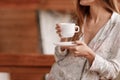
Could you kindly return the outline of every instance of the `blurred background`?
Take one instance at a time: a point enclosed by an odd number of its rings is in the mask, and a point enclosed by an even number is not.
[[[54,49],[55,45],[52,43],[59,41],[59,38],[55,31],[55,27],[56,23],[63,22],[73,22],[72,18],[73,18],[74,11],[75,9],[74,0],[0,0],[0,73],[2,73],[6,72],[10,75],[10,79],[13,80],[44,80],[44,75],[49,72],[50,68],[54,61]],[[0,78],[0,80],[4,80],[2,79]]]
[[[5,72],[9,73],[10,75],[10,79],[13,80],[44,80],[44,75],[49,72],[50,68],[54,61],[54,49],[55,45],[52,43],[60,41],[59,40],[59,38],[55,31],[55,25],[60,22],[75,22],[75,16],[74,18],[75,9],[75,5],[74,0],[0,0],[0,73]],[[118,3],[118,5],[120,10],[120,6]],[[117,2],[120,3],[120,0]]]
[[[58,37],[55,32],[55,24],[61,22],[70,22],[71,20],[71,16],[72,12],[74,9],[73,0],[33,0],[1,0],[0,3],[1,7],[0,5],[0,52],[6,53],[7,52],[12,53],[16,53],[20,54],[25,53],[38,53],[53,54],[54,52],[53,48],[54,48],[53,42],[60,40],[56,37]]]

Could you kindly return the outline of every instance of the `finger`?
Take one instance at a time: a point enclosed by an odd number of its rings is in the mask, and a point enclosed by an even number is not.
[[[74,56],[76,57],[80,56],[80,53],[78,51],[74,51]]]
[[[79,57],[84,57],[84,55],[77,51],[74,51],[74,56]]]
[[[80,41],[75,41],[74,43],[78,45],[86,45],[84,42]]]
[[[70,47],[67,48],[72,51],[76,51],[76,46],[72,46]]]
[[[57,23],[55,28],[60,28],[60,27]]]
[[[60,27],[57,23],[55,28],[57,29],[61,28]]]
[[[60,32],[56,31],[56,32],[60,38],[62,38],[62,34],[61,36]]]
[[[69,50],[73,52],[76,51],[75,48],[74,48],[70,46],[61,46],[64,48]]]
[[[61,27],[57,26],[56,25],[55,29],[59,29]]]
[[[62,33],[60,31],[56,31],[57,35],[58,34]]]
[[[73,43],[80,45],[84,44],[81,42],[83,41],[76,41]]]
[[[80,53],[78,51],[74,51],[74,52],[76,55]]]
[[[57,27],[60,27],[59,24],[56,24]]]
[[[59,27],[54,28],[58,31],[61,31],[61,28]]]
[[[59,37],[62,38],[62,36],[63,35],[59,34]]]

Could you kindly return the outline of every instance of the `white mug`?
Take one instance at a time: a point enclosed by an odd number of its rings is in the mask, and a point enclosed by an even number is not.
[[[63,38],[73,37],[76,32],[77,34],[80,30],[79,26],[76,26],[75,23],[59,23],[58,25],[60,26],[61,30],[61,34]],[[77,31],[76,29],[77,27]]]
[[[10,80],[10,73],[4,72],[0,72],[0,80]]]

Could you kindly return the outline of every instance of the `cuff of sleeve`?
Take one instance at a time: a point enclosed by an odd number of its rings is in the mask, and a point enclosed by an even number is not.
[[[96,55],[94,60],[90,68],[90,71],[94,71],[99,72],[103,70],[103,66],[105,62],[105,60],[101,57],[98,55]]]
[[[61,56],[63,56],[67,54],[67,49],[66,49],[63,51],[61,51],[61,47],[59,46],[57,46],[56,49],[58,52],[58,54],[59,52]]]

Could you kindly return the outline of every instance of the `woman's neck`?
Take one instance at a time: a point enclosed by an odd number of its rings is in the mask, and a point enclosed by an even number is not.
[[[95,6],[90,6],[90,12],[89,19],[95,22],[96,23],[103,19],[108,18],[110,18],[111,14],[111,13],[106,10],[102,7],[98,5],[97,6],[93,5]]]

